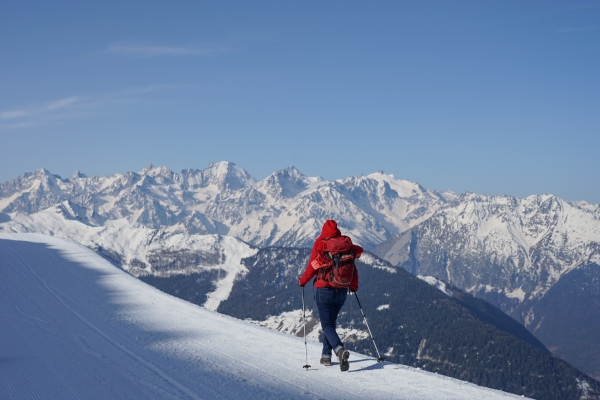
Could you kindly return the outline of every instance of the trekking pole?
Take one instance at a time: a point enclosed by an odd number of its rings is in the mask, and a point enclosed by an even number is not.
[[[360,310],[362,314],[370,336],[373,342],[376,351],[378,355],[377,362],[382,362],[386,359],[385,358],[381,356],[376,345],[372,334],[370,329],[365,315],[358,297],[356,292],[354,292],[354,294],[357,300]]]
[[[305,309],[304,290],[304,285],[302,288],[302,299],[303,315],[304,335],[306,361],[306,365],[302,366],[307,370],[311,367],[308,363],[307,356],[307,350],[306,331],[306,324]]]

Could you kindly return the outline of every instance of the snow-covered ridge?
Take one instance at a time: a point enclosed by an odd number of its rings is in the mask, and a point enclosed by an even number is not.
[[[45,235],[0,233],[0,328],[0,346],[14,367],[2,369],[0,398],[45,398],[128,399],[151,398],[178,399],[222,398],[301,399],[310,398],[355,399],[507,399],[520,397],[405,366],[388,363],[378,364],[375,359],[355,353],[350,356],[350,373],[340,373],[339,368],[319,366],[320,344],[309,341],[307,349],[310,371],[304,371],[305,348],[303,339],[280,333],[210,311],[165,294],[132,277],[84,247]]]
[[[600,259],[600,206],[579,202],[569,202],[551,195],[534,195],[521,199],[508,196],[492,196],[467,193],[440,208],[428,219],[407,232],[393,237],[374,250],[375,254],[418,275],[428,276],[448,283],[492,302],[517,319],[527,324],[532,302],[540,299],[564,276],[579,266]]]
[[[371,254],[365,251],[361,256],[359,260],[363,263],[370,265],[374,268],[382,269],[390,273],[396,273],[396,269],[387,262],[383,261],[380,259],[375,257]]]
[[[420,185],[378,172],[370,175],[333,181],[303,175],[294,167],[283,169],[258,182],[244,170],[229,162],[211,163],[205,170],[187,169],[178,174],[165,167],[148,166],[138,173],[130,172],[104,177],[89,177],[78,171],[66,180],[43,169],[28,173],[0,185],[0,212],[33,214],[67,201],[71,208],[78,208],[78,218],[91,225],[102,226],[109,220],[124,219],[155,229],[167,227],[191,234],[230,234],[256,246],[309,246],[319,233],[324,219],[336,219],[344,232],[351,235],[357,243],[367,248],[374,246],[391,235],[405,231],[428,218],[433,212],[457,196],[449,192],[441,193],[424,189]]]
[[[507,296],[522,301],[528,296],[540,296],[566,273],[600,253],[600,209],[586,203],[566,201],[550,195],[536,195],[521,199],[504,196],[487,196],[468,193],[460,198],[451,205],[437,211],[431,219],[420,228],[419,246],[430,251],[441,245],[449,255],[450,263],[455,255],[463,259],[476,259],[483,258],[496,265],[503,265],[507,274],[516,274],[521,278],[502,288]],[[451,283],[458,273],[455,269],[453,277],[450,271],[443,278]],[[496,282],[486,281],[473,284],[498,286]],[[454,270],[450,264],[448,271]]]
[[[430,285],[435,287],[446,295],[451,296],[453,295],[451,291],[448,288],[446,283],[432,276],[429,276],[417,275],[417,277]]]

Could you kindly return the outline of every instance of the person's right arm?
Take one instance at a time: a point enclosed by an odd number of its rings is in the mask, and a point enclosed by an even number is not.
[[[298,282],[300,287],[301,286],[303,287],[316,275],[317,271],[318,270],[314,269],[310,262],[309,262],[303,275],[300,277]]]

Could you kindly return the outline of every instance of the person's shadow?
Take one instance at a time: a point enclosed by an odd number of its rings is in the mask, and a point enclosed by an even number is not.
[[[371,370],[383,369],[384,367],[384,363],[386,362],[376,362],[376,359],[366,358],[362,359],[356,360],[349,360],[350,365],[351,369],[347,372],[357,372]],[[366,366],[363,367],[359,369],[352,369],[352,365],[355,364],[360,363],[364,363],[367,362],[373,362],[373,364]]]

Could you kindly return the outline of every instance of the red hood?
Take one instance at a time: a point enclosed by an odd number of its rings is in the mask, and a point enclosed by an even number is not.
[[[337,225],[336,221],[332,220],[327,220],[324,224],[320,235],[317,240],[317,241],[321,239],[336,236],[341,236],[341,233],[337,226]]]

